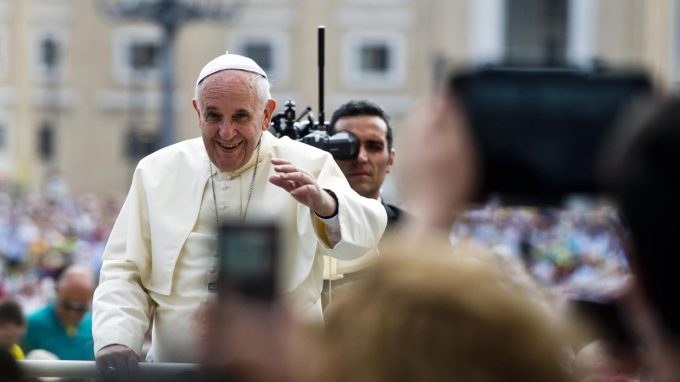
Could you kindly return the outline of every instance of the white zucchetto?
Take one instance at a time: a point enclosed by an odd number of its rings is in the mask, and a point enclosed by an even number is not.
[[[247,57],[235,54],[230,54],[228,51],[224,54],[219,56],[209,62],[202,68],[196,81],[197,86],[202,80],[211,75],[220,71],[227,70],[241,70],[251,72],[267,78],[267,76],[263,69],[253,60]]]

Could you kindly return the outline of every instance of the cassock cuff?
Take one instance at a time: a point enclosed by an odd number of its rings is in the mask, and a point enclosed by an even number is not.
[[[336,214],[329,218],[324,218],[317,216],[320,221],[322,221],[325,227],[325,231],[326,237],[330,243],[330,247],[332,247],[340,241],[342,237],[341,232],[340,222],[339,221],[338,214]]]

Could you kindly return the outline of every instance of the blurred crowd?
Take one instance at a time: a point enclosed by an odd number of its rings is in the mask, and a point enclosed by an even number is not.
[[[616,210],[605,204],[597,206],[564,209],[529,207],[501,207],[490,204],[485,207],[471,210],[460,217],[453,226],[451,238],[454,243],[469,241],[490,249],[507,263],[519,262],[538,283],[559,297],[578,295],[601,295],[619,288],[629,274],[622,240],[625,233]]]
[[[37,196],[31,196],[18,190],[8,182],[2,182],[0,186],[0,224],[0,297],[13,297],[22,305],[25,314],[29,314],[47,303],[54,293],[54,279],[58,272],[69,265],[80,265],[88,267],[96,274],[100,267],[101,255],[110,231],[119,210],[121,201],[111,197],[102,197],[91,194],[72,196],[63,189],[59,192],[49,189]]]
[[[559,295],[594,294],[617,288],[628,274],[621,238],[622,227],[614,208],[605,206],[588,209],[545,209],[533,207],[501,207],[491,204],[485,207],[473,209],[461,216],[452,229],[451,238],[453,244],[468,241],[490,248],[506,262],[520,262],[541,285]],[[0,209],[7,212],[0,215],[0,298],[7,296],[17,298],[27,315],[46,303],[53,294],[53,285],[55,274],[69,264],[86,265],[97,275],[100,266],[101,254],[120,207],[121,200],[91,194],[72,196],[62,193],[56,196],[45,193],[35,198],[15,193],[7,183],[0,186]]]

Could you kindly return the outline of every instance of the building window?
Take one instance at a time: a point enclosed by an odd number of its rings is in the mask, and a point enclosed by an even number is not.
[[[362,46],[360,52],[360,66],[362,71],[370,73],[385,73],[389,71],[390,59],[390,50],[387,45],[379,43],[380,44],[368,45]]]
[[[55,129],[52,123],[45,120],[40,127],[37,132],[37,140],[38,146],[37,148],[39,156],[43,161],[47,162],[51,161],[54,157],[55,153]]]
[[[122,28],[115,34],[114,49],[114,69],[118,81],[126,84],[144,81],[152,82],[157,80],[160,76],[161,67],[161,32],[159,28],[155,26],[136,26]]]
[[[405,45],[401,34],[390,34],[352,33],[347,36],[345,43],[345,49],[344,76],[349,85],[364,88],[368,87],[387,88],[402,86],[404,80]]]
[[[130,61],[129,64],[134,72],[139,73],[155,70],[159,67],[160,52],[160,48],[158,45],[151,42],[146,41],[144,42],[132,42],[129,48],[129,57]]]
[[[64,33],[59,31],[51,30],[45,30],[36,32],[36,37],[34,59],[35,65],[38,73],[38,77],[48,81],[53,81],[62,78],[64,74],[65,42]]]
[[[48,73],[52,73],[57,71],[60,65],[61,56],[60,53],[61,48],[59,42],[52,36],[48,36],[40,42],[40,56],[41,66],[45,68]]]
[[[273,54],[273,48],[271,44],[267,42],[251,42],[244,44],[243,51],[244,49],[244,55],[253,59],[266,73],[270,72],[274,69],[272,56]]]
[[[550,65],[564,64],[566,59],[568,28],[567,18],[568,0],[506,0],[505,58],[508,63]]]
[[[273,86],[283,86],[287,82],[289,74],[288,73],[289,51],[286,31],[246,31],[248,30],[235,33],[230,36],[228,50],[233,53],[241,54],[252,59],[265,71],[272,82]]]

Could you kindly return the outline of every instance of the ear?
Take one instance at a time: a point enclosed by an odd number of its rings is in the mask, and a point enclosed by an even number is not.
[[[276,101],[273,99],[269,99],[264,109],[265,117],[263,122],[262,131],[265,131],[269,129],[270,123],[274,112],[276,108]]]
[[[201,116],[200,110],[198,106],[198,103],[196,99],[193,99],[192,102],[193,107],[197,114],[197,116],[200,122]],[[200,126],[200,124],[199,123],[199,128]]]
[[[392,165],[393,166],[396,153],[396,151],[393,147],[392,149],[390,149],[389,157],[386,168],[385,172],[388,173],[390,173],[392,169]]]

